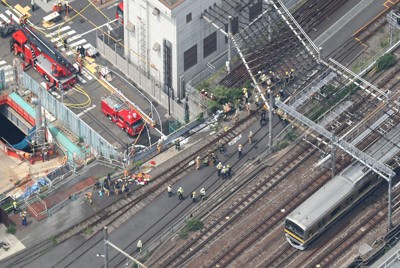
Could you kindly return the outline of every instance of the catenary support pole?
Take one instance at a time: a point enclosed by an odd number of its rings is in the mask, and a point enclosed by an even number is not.
[[[392,178],[390,175],[388,182],[388,233],[392,228]]]
[[[105,268],[108,268],[109,267],[108,263],[109,265],[108,252],[108,230],[106,225],[104,228],[104,256],[105,264]]]
[[[331,154],[332,168],[331,166],[332,172],[332,179],[335,175],[336,171],[336,147],[333,143],[332,145],[331,150]]]
[[[227,60],[226,64],[227,72],[228,73],[230,73],[231,69],[230,67],[231,63],[231,49],[232,43],[231,45],[232,30],[231,32],[232,24],[232,16],[228,16],[228,41]]]
[[[269,150],[271,154],[273,149],[272,146],[273,142],[272,141],[272,128],[273,128],[272,124],[273,110],[272,112],[273,106],[272,100],[273,98],[273,94],[272,90],[269,90],[268,92],[270,100],[269,108],[268,112],[269,110]]]

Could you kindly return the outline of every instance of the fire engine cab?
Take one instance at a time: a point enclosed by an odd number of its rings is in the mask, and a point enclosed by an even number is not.
[[[129,135],[134,136],[138,135],[144,127],[144,123],[142,118],[140,114],[136,110],[130,109],[127,105],[114,95],[110,95],[112,96],[103,97],[101,103],[101,107],[102,111],[109,119],[109,120],[113,122],[119,127],[128,133]]]
[[[77,81],[77,77],[76,75],[80,70],[74,66],[57,50],[36,34],[26,25],[16,25],[18,30],[14,32],[10,41],[11,50],[13,50],[15,54],[18,54],[24,59],[23,68],[31,66],[48,81],[48,88],[54,86],[60,89],[67,89],[74,85]]]

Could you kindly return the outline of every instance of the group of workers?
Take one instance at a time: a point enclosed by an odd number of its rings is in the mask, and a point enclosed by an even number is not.
[[[183,199],[184,201],[184,197],[183,195],[184,191],[182,187],[179,187],[177,190],[178,199],[182,201]],[[202,202],[205,198],[206,192],[205,193],[205,188],[201,188],[199,192],[200,194],[200,199]],[[195,203],[197,200],[197,196],[196,191],[194,191],[190,194],[190,198],[191,198],[193,203]],[[167,188],[168,197],[172,197],[173,195],[173,189],[171,185],[168,185]]]
[[[62,4],[61,0],[60,0],[56,3],[55,1],[53,8],[53,12],[56,12],[61,13],[63,11],[62,8]],[[68,1],[64,1],[64,9],[66,13],[67,15],[69,11],[69,5]]]

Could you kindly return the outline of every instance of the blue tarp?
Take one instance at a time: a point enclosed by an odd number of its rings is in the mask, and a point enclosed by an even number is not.
[[[14,145],[12,145],[12,147],[18,150],[23,150],[28,147],[33,137],[36,126],[29,130],[29,134],[21,141],[18,143]]]
[[[39,191],[40,188],[48,184],[48,182],[43,178],[39,178],[32,186],[28,187],[24,193],[22,194],[20,198],[25,199],[26,199],[38,191]]]

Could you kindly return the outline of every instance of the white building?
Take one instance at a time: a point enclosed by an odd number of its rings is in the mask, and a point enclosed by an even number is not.
[[[227,40],[224,35],[208,22],[201,18],[201,13],[216,3],[220,4],[221,0],[124,0],[124,17],[125,25],[124,30],[125,54],[130,61],[161,82],[164,92],[168,92],[168,86],[172,89],[171,94],[175,100],[184,96],[183,84],[205,69],[209,61],[227,49]]]

